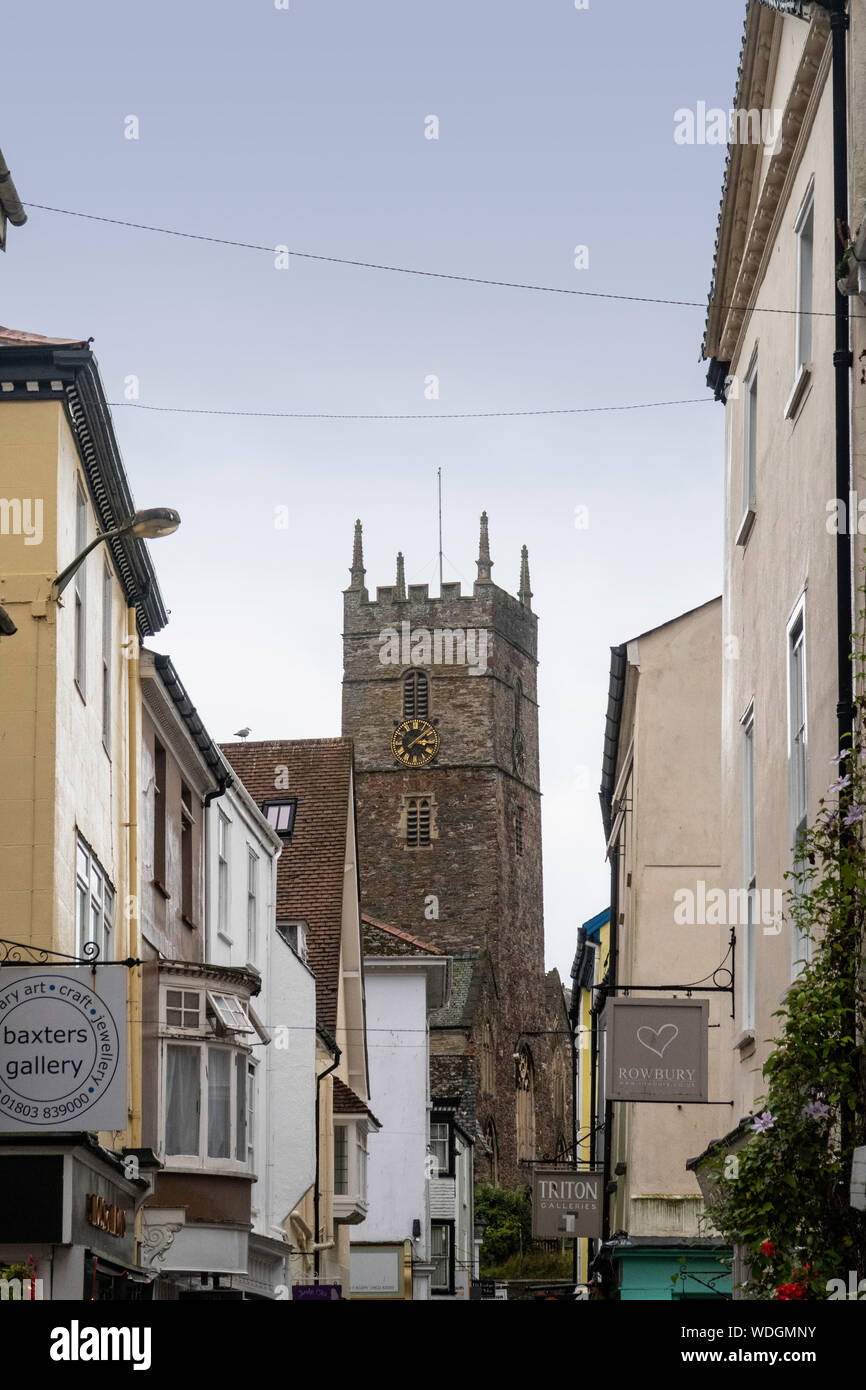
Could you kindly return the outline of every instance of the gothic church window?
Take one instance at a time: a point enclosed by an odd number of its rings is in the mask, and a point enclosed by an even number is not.
[[[494,1078],[494,1048],[492,1028],[489,1020],[485,1020],[482,1029],[481,1064],[481,1089],[483,1094],[492,1095],[495,1089]]]
[[[563,1128],[566,1115],[566,1072],[563,1054],[561,1048],[557,1047],[553,1050],[552,1065],[552,1096],[554,1116],[558,1128]]]
[[[427,717],[429,709],[429,685],[426,673],[422,671],[413,671],[406,674],[403,683],[403,718],[420,717]]]
[[[488,1119],[484,1132],[485,1145],[488,1151],[488,1160],[490,1167],[490,1179],[493,1186],[498,1186],[499,1174],[499,1165],[498,1146],[495,1125],[492,1119]]]
[[[522,683],[519,678],[515,681],[514,694],[514,728],[518,731],[521,727],[521,712],[523,691],[522,687]]]
[[[515,851],[517,855],[523,855],[524,839],[524,809],[521,805],[515,808]]]
[[[531,1161],[536,1157],[534,1066],[531,1051],[526,1045],[521,1045],[518,1052],[516,1064],[516,1089],[517,1153],[518,1161]]]

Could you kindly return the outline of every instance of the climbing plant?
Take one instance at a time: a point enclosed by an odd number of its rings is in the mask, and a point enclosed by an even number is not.
[[[833,760],[837,774],[798,848],[791,879],[786,918],[801,940],[813,942],[812,952],[775,1017],[782,1019],[778,1037],[762,1072],[768,1088],[755,1117],[741,1126],[745,1141],[709,1161],[713,1193],[705,1219],[728,1240],[742,1248],[747,1271],[742,1293],[753,1299],[795,1300],[826,1299],[834,1281],[849,1281],[849,1271],[866,1274],[866,1217],[850,1205],[849,1186],[853,1149],[866,1141],[866,1095],[864,1091],[864,927],[866,923],[866,862],[862,837],[866,807],[866,747],[863,736],[866,699],[857,700],[857,735]]]

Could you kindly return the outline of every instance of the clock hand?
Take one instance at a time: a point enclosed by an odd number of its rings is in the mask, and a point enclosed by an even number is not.
[[[414,747],[416,743],[420,742],[429,738],[429,735],[425,730],[409,744],[406,747],[406,751]]]

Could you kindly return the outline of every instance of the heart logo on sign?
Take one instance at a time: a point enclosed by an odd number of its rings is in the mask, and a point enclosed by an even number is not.
[[[638,1028],[636,1035],[638,1042],[656,1055],[662,1058],[666,1050],[678,1035],[679,1031],[678,1027],[670,1022],[655,1029],[646,1025]],[[662,1035],[668,1035],[663,1042]],[[653,1041],[646,1041],[650,1037]]]

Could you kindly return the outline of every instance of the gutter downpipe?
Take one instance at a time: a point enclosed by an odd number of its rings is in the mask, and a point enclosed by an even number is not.
[[[835,347],[833,358],[835,372],[836,496],[846,501],[846,526],[837,532],[837,545],[838,751],[850,750],[853,742],[854,707],[854,672],[852,654],[854,576],[850,518],[851,486],[850,403],[850,372],[854,364],[850,340],[849,299],[835,286]],[[845,0],[833,0],[831,11],[834,187],[834,213],[837,236],[849,238],[848,177],[847,32],[849,22]],[[842,1143],[850,1142],[854,1117],[847,1111],[841,1118]],[[856,999],[852,980],[848,1002],[856,1028]],[[846,776],[845,760],[839,766],[839,777]]]
[[[320,1252],[322,1248],[329,1248],[332,1242],[320,1243],[320,1232],[319,1227],[320,1213],[320,1089],[322,1081],[338,1067],[341,1057],[341,1049],[335,1044],[336,1057],[331,1065],[316,1077],[315,1120],[316,1150],[314,1200],[314,1280],[318,1284],[320,1271]]]
[[[848,20],[844,0],[832,0],[821,8],[829,9],[832,40],[833,153],[834,161],[834,221],[838,237],[848,228],[847,32]],[[838,702],[837,711],[839,751],[851,747],[854,714],[852,661],[853,599],[852,548],[849,516],[846,509],[847,525],[837,531],[836,541]],[[849,300],[835,287],[835,348],[833,356],[835,375],[835,444],[837,496],[849,506],[851,487],[850,410],[850,371],[853,364],[849,330]],[[840,765],[840,777],[845,775],[844,765]]]
[[[127,658],[128,739],[128,878],[127,917],[127,948],[130,959],[141,959],[138,818],[140,673],[139,668],[139,647],[135,602],[127,605],[127,637],[125,654]],[[142,965],[136,965],[130,969],[128,1010],[130,1087],[130,1148],[141,1148],[142,1115]]]
[[[610,850],[611,878],[611,889],[610,940],[608,982],[603,995],[602,1010],[608,997],[614,997],[616,993],[617,977],[618,929],[619,905],[619,848],[617,844]],[[607,1188],[612,1179],[613,1102],[605,1097],[604,1133],[604,1160],[603,1179],[605,1191],[602,1241],[605,1246],[610,1238],[610,1203],[608,1199]]]

